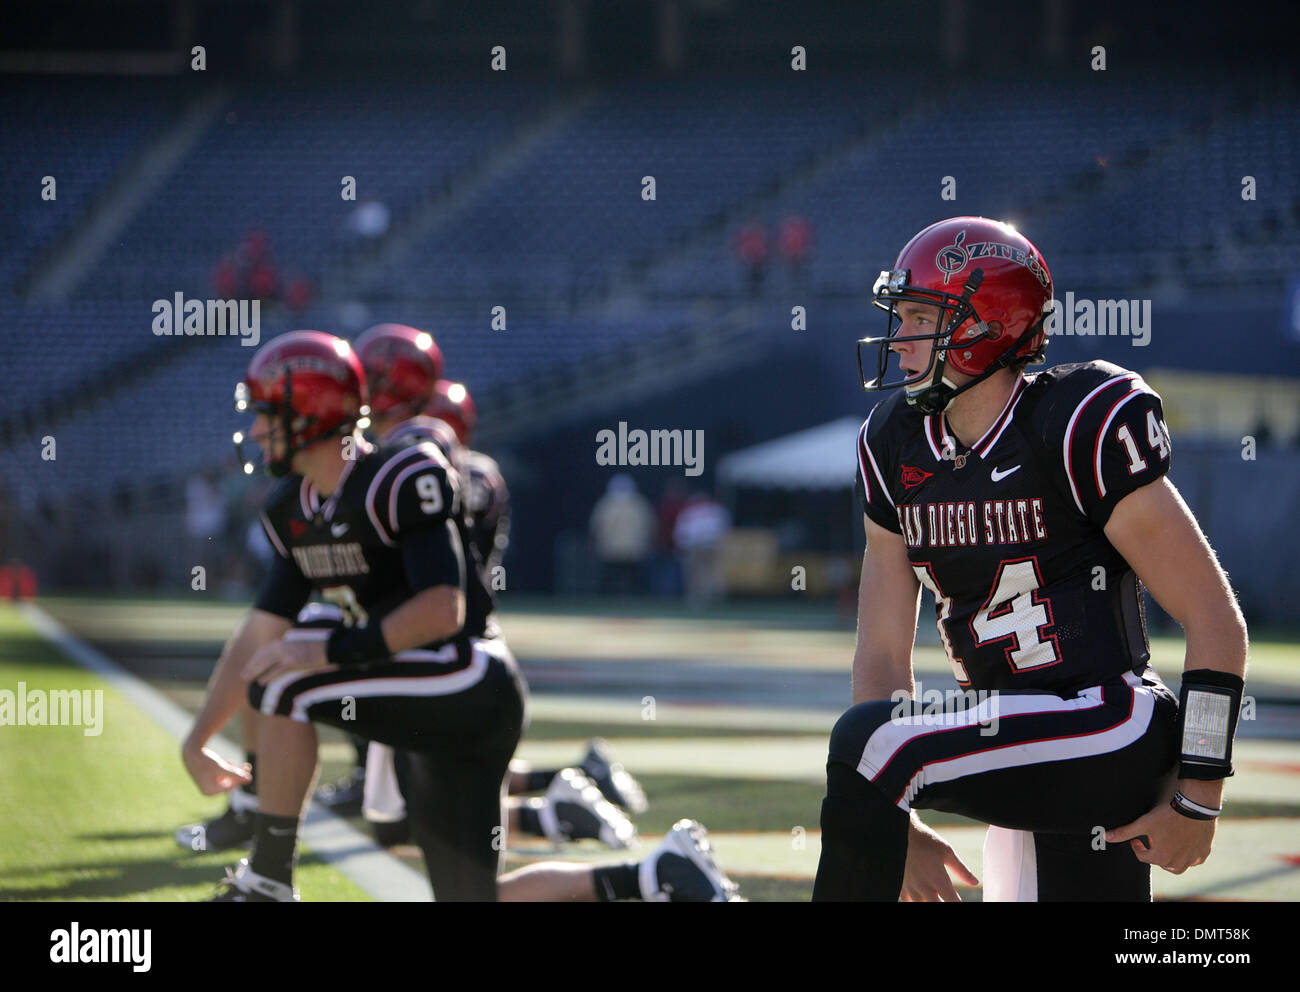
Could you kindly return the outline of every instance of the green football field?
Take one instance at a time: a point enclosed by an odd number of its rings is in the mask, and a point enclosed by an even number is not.
[[[738,609],[690,619],[677,613],[531,604],[502,615],[506,633],[520,661],[536,658],[531,728],[518,754],[540,768],[576,763],[591,736],[601,736],[646,788],[651,809],[636,821],[646,851],[678,817],[690,816],[708,825],[719,861],[752,901],[808,899],[819,853],[817,831],[827,734],[848,697],[847,676],[854,635],[827,618],[812,625],[791,612]],[[79,726],[0,726],[0,900],[199,900],[211,895],[232,854],[183,852],[170,837],[174,827],[218,813],[222,802],[199,796],[179,762],[177,738],[99,675],[74,663],[40,635],[16,606],[0,605],[0,689],[103,690],[103,732],[91,737]],[[1242,725],[1226,811],[1210,862],[1179,877],[1155,872],[1157,899],[1291,900],[1300,895],[1300,667],[1295,644],[1259,641],[1252,646],[1251,689],[1260,694],[1258,719]],[[161,696],[191,712],[200,699],[206,672],[241,610],[228,604],[189,600],[43,599],[41,609],[129,670]],[[369,900],[367,892],[304,845],[297,882],[306,901]],[[511,837],[507,868],[540,860],[617,861],[629,857],[587,841],[559,849],[540,839]],[[979,876],[984,827],[961,818],[925,812],[922,817],[941,832]],[[321,735],[322,781],[346,771],[353,748],[328,727]],[[918,677],[929,687],[951,686],[946,663],[935,647],[921,647],[916,658]],[[1181,642],[1159,638],[1153,645],[1156,667],[1169,679],[1181,668]],[[400,846],[394,856],[418,868],[418,851]],[[963,899],[979,900],[979,888],[962,890]]]
[[[18,611],[7,605],[0,609],[0,688],[16,692],[17,687],[103,691],[102,730],[88,737],[85,726],[0,726],[0,838],[0,897],[9,900],[197,900],[211,894],[230,856],[213,853],[180,855],[168,829],[193,820],[205,807],[179,760],[179,742],[134,708],[98,676],[69,661],[36,634]],[[355,885],[305,852],[300,883],[319,899],[355,900],[368,898]]]

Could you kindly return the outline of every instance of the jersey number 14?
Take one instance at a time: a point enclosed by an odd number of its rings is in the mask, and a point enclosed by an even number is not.
[[[1004,649],[1006,660],[1014,672],[1044,667],[1061,661],[1055,636],[1047,631],[1053,624],[1050,602],[1040,591],[1042,583],[1036,558],[1001,561],[989,596],[969,623],[974,646],[979,648],[1005,640],[1011,641]],[[969,673],[954,648],[948,627],[954,600],[944,595],[928,564],[912,565],[918,578],[935,596],[938,609],[937,626],[946,653],[958,682],[964,686],[970,683]]]

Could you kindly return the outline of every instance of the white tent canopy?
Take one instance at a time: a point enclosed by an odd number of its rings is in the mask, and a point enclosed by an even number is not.
[[[846,417],[728,454],[718,462],[718,479],[731,487],[746,486],[787,489],[835,489],[853,487],[857,469],[856,436],[862,425],[862,418]]]

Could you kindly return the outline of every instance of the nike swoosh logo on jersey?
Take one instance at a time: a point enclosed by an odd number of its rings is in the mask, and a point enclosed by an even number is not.
[[[996,483],[1017,471],[1023,466],[1017,465],[1004,471],[996,468],[991,471],[991,480]]]
[[[335,537],[341,537],[348,529],[349,525],[346,523],[337,524],[331,525],[330,530],[331,534]]]

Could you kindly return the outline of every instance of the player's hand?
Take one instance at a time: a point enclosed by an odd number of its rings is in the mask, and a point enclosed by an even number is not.
[[[1196,820],[1176,812],[1169,804],[1167,798],[1148,813],[1127,825],[1106,832],[1105,839],[1107,843],[1120,843],[1127,840],[1139,861],[1158,866],[1174,874],[1181,874],[1189,868],[1203,863],[1209,857],[1216,829],[1217,820]],[[1138,838],[1144,834],[1150,846],[1145,846]]]
[[[265,684],[278,676],[295,671],[306,671],[336,668],[328,663],[324,640],[289,640],[278,638],[262,646],[246,664],[241,674],[244,679]]]
[[[203,795],[213,795],[231,790],[238,786],[250,784],[252,780],[251,765],[236,766],[226,761],[214,751],[204,746],[194,746],[187,743],[182,749],[183,763]]]
[[[960,881],[972,886],[979,885],[979,880],[957,855],[953,848],[913,813],[909,830],[908,847],[901,897],[903,902],[926,901],[961,901],[947,870],[952,869]]]

